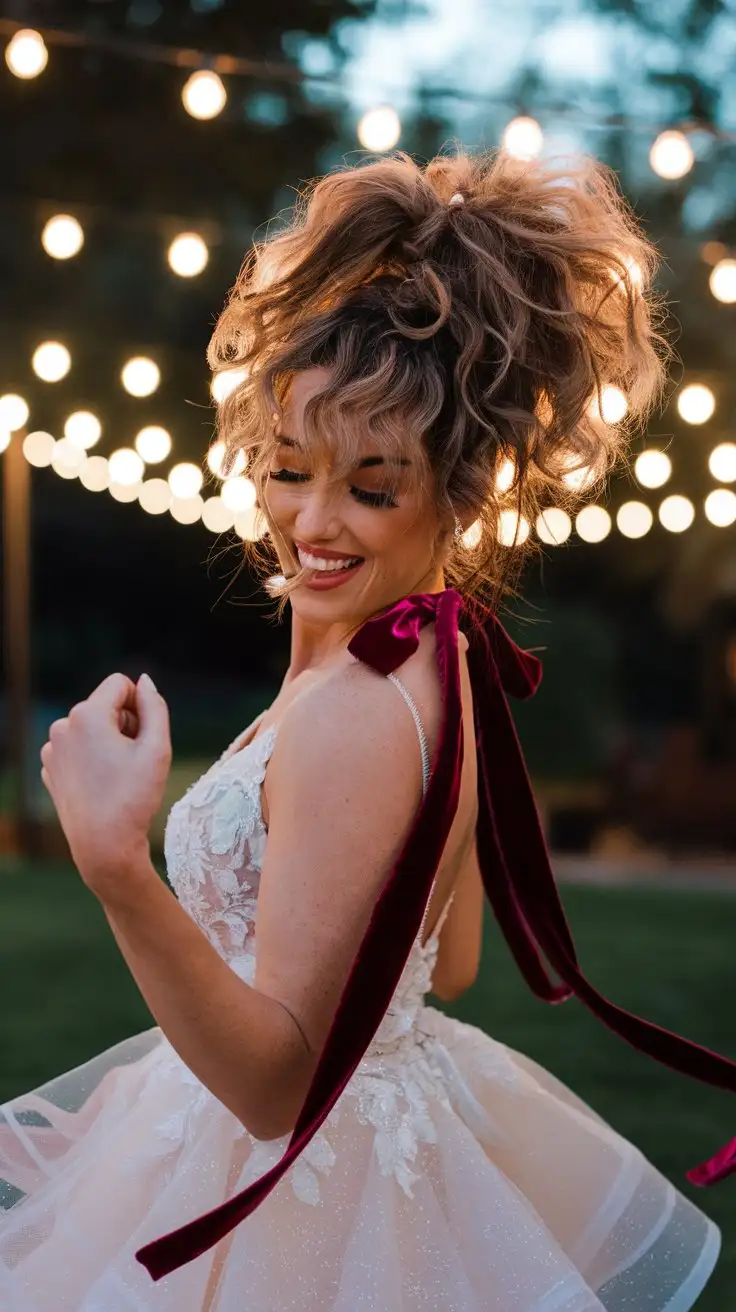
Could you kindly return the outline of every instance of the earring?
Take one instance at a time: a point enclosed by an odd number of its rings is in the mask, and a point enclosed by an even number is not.
[[[463,527],[457,515],[455,515],[455,521],[454,536],[456,540],[460,539],[464,533]]]

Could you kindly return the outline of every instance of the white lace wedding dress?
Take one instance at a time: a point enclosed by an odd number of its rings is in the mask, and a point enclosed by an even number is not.
[[[16,1312],[359,1312],[684,1312],[694,1304],[718,1257],[719,1231],[633,1148],[548,1072],[480,1031],[425,1005],[437,952],[439,925],[424,947],[419,933],[390,1007],[365,1057],[319,1132],[262,1205],[215,1248],[155,1283],[133,1255],[143,1245],[224,1202],[282,1157],[289,1138],[258,1142],[185,1066],[157,1027],[150,1029],[0,1109],[0,1310]],[[166,830],[168,878],[185,908],[241,978],[253,981],[256,955],[259,875],[267,839],[259,793],[277,732],[275,725],[249,738],[257,720],[173,807]],[[428,765],[424,735],[412,700],[396,676],[390,676],[406,700],[419,730],[426,786]]]

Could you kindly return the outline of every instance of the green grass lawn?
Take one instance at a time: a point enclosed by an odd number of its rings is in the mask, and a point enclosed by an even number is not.
[[[727,1312],[736,1294],[736,1177],[709,1191],[690,1189],[683,1173],[736,1133],[736,1100],[661,1069],[606,1032],[576,1001],[557,1008],[547,1008],[529,995],[488,917],[482,975],[468,995],[447,1011],[483,1028],[546,1065],[587,1100],[716,1220],[724,1232],[724,1251],[718,1271],[697,1307],[705,1312]],[[0,861],[0,1053],[0,1101],[34,1087],[153,1022],[112,939],[104,914],[69,866],[25,865]],[[566,887],[563,893],[585,970],[602,991],[620,1004],[736,1058],[736,896],[711,892]]]

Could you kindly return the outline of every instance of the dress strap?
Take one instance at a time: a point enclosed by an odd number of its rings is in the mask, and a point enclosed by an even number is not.
[[[423,788],[423,796],[426,792],[430,773],[429,753],[426,738],[416,705],[410,693],[403,683],[395,673],[391,672],[386,676],[399,690],[407,704],[414,720],[419,739],[422,762]]]

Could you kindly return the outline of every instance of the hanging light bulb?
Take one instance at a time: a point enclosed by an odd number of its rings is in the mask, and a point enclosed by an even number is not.
[[[500,544],[507,547],[517,547],[522,545],[529,536],[530,528],[528,520],[518,512],[510,508],[501,512],[498,519],[497,537]]]
[[[541,541],[548,545],[562,545],[569,537],[572,530],[572,523],[569,514],[561,508],[555,507],[548,507],[538,515],[536,522],[536,532]]]
[[[135,449],[146,464],[161,463],[169,454],[172,447],[172,438],[166,429],[157,425],[148,425],[139,431],[134,440]]]
[[[37,430],[25,436],[22,449],[24,456],[32,466],[41,468],[49,466],[52,462],[53,453],[56,443],[55,438],[49,433],[41,430]]]
[[[102,456],[95,455],[86,458],[79,470],[78,479],[87,490],[97,492],[107,490],[110,482],[108,460]]]
[[[237,514],[248,509],[255,504],[257,497],[255,485],[250,478],[240,476],[235,476],[226,480],[222,485],[220,492],[221,499],[227,508]]]
[[[13,75],[20,79],[31,79],[39,75],[45,68],[48,62],[48,51],[42,36],[39,32],[32,29],[23,29],[16,31],[6,46],[5,53],[6,64]]]
[[[188,497],[182,498],[176,496],[172,497],[169,513],[178,522],[182,524],[192,524],[201,519],[204,505],[203,499],[198,493]]]
[[[33,353],[32,362],[32,367],[37,376],[45,382],[58,382],[68,373],[71,366],[71,356],[66,346],[56,341],[47,341],[40,344]]]
[[[193,117],[200,120],[209,120],[217,116],[223,109],[227,101],[227,93],[224,85],[218,74],[210,70],[198,70],[188,78],[182,89],[182,101],[187,112]]]
[[[199,466],[189,462],[182,462],[171,469],[168,476],[168,481],[173,497],[180,500],[190,500],[198,494],[203,484],[203,474]]]
[[[86,450],[92,447],[99,441],[102,431],[102,426],[98,417],[90,411],[76,411],[69,415],[64,424],[64,435],[72,444]]]
[[[29,417],[29,406],[22,396],[13,393],[0,396],[0,431],[13,432],[21,428],[26,424]]]
[[[84,232],[78,220],[69,214],[60,214],[49,219],[44,226],[41,236],[41,242],[47,254],[53,258],[62,260],[70,258],[78,253],[84,242]]]
[[[603,506],[591,505],[583,508],[578,514],[575,521],[576,532],[581,539],[588,543],[599,543],[607,537],[611,530],[611,518]]]
[[[152,478],[143,482],[138,491],[138,501],[142,508],[149,514],[155,515],[162,514],[169,510],[172,502],[172,494],[168,482],[162,478]]]
[[[682,419],[691,424],[698,425],[706,422],[713,415],[715,408],[715,397],[710,388],[701,384],[692,384],[685,387],[680,393],[677,400],[677,409]]]
[[[598,419],[602,417],[604,422],[612,425],[621,421],[625,416],[628,410],[628,402],[624,393],[618,386],[608,384],[601,389],[601,403],[599,407],[598,394],[594,394],[588,407],[588,412],[591,418]]]
[[[243,368],[235,368],[227,370],[218,371],[211,380],[210,389],[212,397],[216,403],[220,403],[237,388],[247,375],[247,370]]]
[[[712,270],[709,279],[710,290],[715,299],[724,304],[732,304],[736,302],[736,259],[730,258],[725,258],[718,261]]]
[[[209,447],[207,454],[207,463],[210,471],[218,477],[225,478],[222,472],[225,453],[225,444],[222,440]],[[246,469],[246,455],[241,449],[236,456],[232,471],[228,478],[238,476]]]
[[[134,357],[127,361],[121,373],[121,381],[126,391],[130,394],[137,397],[144,397],[153,393],[157,388],[160,382],[160,369],[154,361],[146,357]]]
[[[728,527],[736,521],[736,494],[728,488],[719,488],[713,490],[705,499],[704,507],[706,516],[710,523],[718,527]]]
[[[225,505],[220,496],[216,495],[210,497],[205,500],[202,512],[202,520],[205,526],[213,533],[221,533],[226,532],[233,528],[235,520],[235,513]]]
[[[640,453],[634,464],[634,474],[641,487],[656,488],[663,485],[669,478],[672,472],[672,466],[670,458],[662,451],[655,449],[649,449]]]
[[[619,508],[616,518],[617,526],[622,535],[630,539],[637,539],[643,537],[651,529],[653,522],[653,514],[651,510],[645,503],[637,501],[630,501],[625,503]]]
[[[653,171],[661,177],[668,180],[677,180],[690,171],[694,162],[694,152],[688,139],[682,132],[675,130],[661,132],[651,147],[649,159]]]
[[[398,114],[391,106],[383,106],[370,110],[363,114],[358,124],[357,135],[361,144],[365,149],[376,152],[384,152],[393,148],[397,143],[401,134],[401,124]]]
[[[544,136],[540,125],[537,120],[529,116],[517,116],[508,123],[502,135],[502,147],[508,155],[520,160],[530,160],[540,154],[544,143]]]
[[[711,453],[708,463],[710,472],[719,482],[728,483],[736,481],[736,445],[732,442],[724,442],[715,447]]]
[[[476,519],[465,531],[462,535],[461,540],[464,547],[469,550],[473,550],[480,544],[482,537],[482,524],[480,519]]]
[[[192,277],[197,275],[206,267],[209,257],[208,247],[203,239],[199,234],[192,232],[186,232],[178,235],[169,246],[167,258],[172,271],[181,277]]]
[[[109,458],[110,485],[116,484],[128,487],[138,486],[144,476],[145,468],[144,463],[139,454],[131,448],[119,448]]]
[[[677,533],[685,531],[692,524],[695,513],[695,509],[691,501],[686,497],[679,495],[671,495],[664,499],[660,505],[658,514],[661,524],[667,531]]]

